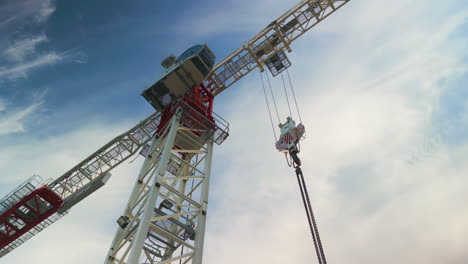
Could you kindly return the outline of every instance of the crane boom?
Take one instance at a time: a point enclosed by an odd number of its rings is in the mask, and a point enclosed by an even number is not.
[[[277,53],[286,51],[291,52],[290,44],[299,37],[351,0],[309,0],[307,1],[302,1],[277,19],[272,22],[263,30],[247,42],[241,47],[237,49],[221,61],[215,65],[212,71],[207,78],[212,84],[211,89],[212,93],[216,96],[238,81],[253,70],[258,67],[263,70],[263,67],[268,58]]]
[[[125,133],[115,138],[67,172],[49,184],[48,188],[52,190],[59,195],[65,203],[79,193],[79,191],[84,189],[101,177],[105,175],[111,170],[136,153],[140,148],[148,143],[153,137],[156,131],[160,121],[161,113],[156,112]]]
[[[126,132],[115,138],[106,144],[97,151],[85,159],[63,175],[52,182],[38,189],[25,191],[20,189],[21,197],[16,194],[17,200],[8,207],[0,211],[0,239],[0,258],[7,254],[47,227],[65,215],[70,208],[103,185],[110,176],[110,171],[135,154],[153,138],[159,124],[161,116],[161,112],[156,112]],[[25,221],[19,214],[18,208],[23,208],[20,206],[30,204],[32,199],[39,199],[39,195],[57,196],[58,201],[55,207],[50,206],[48,211],[37,210],[36,214],[33,219],[37,219],[35,222]],[[16,229],[10,232],[3,226],[10,226]],[[53,204],[49,201],[41,200],[44,204]],[[34,207],[29,207],[30,212],[34,212]]]

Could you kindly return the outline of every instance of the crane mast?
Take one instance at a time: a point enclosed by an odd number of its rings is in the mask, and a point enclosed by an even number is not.
[[[66,214],[70,208],[104,185],[110,176],[110,171],[137,153],[146,156],[128,202],[121,217],[117,220],[118,226],[113,240],[105,259],[105,264],[170,263],[175,262],[201,264],[208,203],[209,184],[214,143],[221,144],[229,134],[229,124],[212,111],[212,99],[257,68],[264,72],[265,65],[274,77],[292,65],[285,53],[291,51],[291,43],[351,0],[309,0],[302,1],[275,20],[259,33],[212,67],[198,86],[178,98],[166,109],[160,109],[131,129],[108,143],[53,182],[43,182],[41,188],[23,189],[28,183],[0,201],[0,205],[8,203],[7,210],[0,210],[0,257],[5,255],[34,235]],[[48,210],[40,211],[40,200],[47,195],[51,199],[44,202]],[[21,214],[21,210],[27,213],[35,213],[35,218],[28,218]],[[202,91],[204,97],[196,98],[194,91]],[[168,67],[175,63],[174,59],[170,58]],[[211,98],[208,104],[205,98]],[[191,74],[186,74],[193,81]]]
[[[118,221],[119,225],[105,261],[106,264],[123,263],[170,263],[177,260],[186,263],[191,260],[195,263],[201,263],[207,212],[209,184],[214,143],[220,144],[228,137],[228,124],[217,115],[211,120],[206,117],[200,117],[195,109],[186,102],[181,101],[172,107],[171,119],[153,140],[123,214]]]

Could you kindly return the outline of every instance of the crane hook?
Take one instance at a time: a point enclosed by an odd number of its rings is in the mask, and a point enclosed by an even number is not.
[[[298,156],[298,154],[300,151],[298,147],[299,141],[305,133],[305,129],[304,124],[300,123],[296,126],[295,121],[291,117],[287,117],[286,123],[279,125],[281,131],[279,140],[276,143],[276,147],[280,152],[289,153],[293,161],[293,165],[296,169],[296,167],[301,166],[301,161]]]

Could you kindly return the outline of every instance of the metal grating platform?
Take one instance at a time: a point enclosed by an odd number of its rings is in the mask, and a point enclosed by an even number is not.
[[[198,110],[184,101],[180,100],[173,105],[170,111],[172,117],[180,106],[183,110],[181,118],[181,124],[186,128],[192,132],[198,131],[199,133],[195,136],[200,138],[202,144],[198,147],[200,147],[206,143],[206,140],[210,140],[219,145],[225,141],[229,135],[229,123],[221,117],[214,112],[212,113],[213,121],[209,119],[205,116],[198,114]]]
[[[22,202],[22,200],[33,194],[33,192],[37,192],[41,185],[45,184],[50,180],[43,181],[43,178],[38,175],[34,175],[26,181],[20,185],[14,190],[8,194],[2,199],[0,201],[0,215],[4,214],[11,208]],[[4,256],[23,243],[62,217],[68,212],[66,212],[63,214],[54,213],[42,221],[20,236],[10,243],[0,249],[0,258]],[[10,217],[6,218],[9,224],[14,225],[20,228],[24,227],[25,223],[26,222],[22,221],[18,224],[18,219],[15,218],[13,213]],[[0,228],[0,232],[7,232],[2,228]],[[18,230],[14,232],[21,232]],[[2,226],[0,221],[0,227]]]
[[[38,175],[34,175],[31,177],[15,189],[0,200],[0,214],[4,213],[7,210],[17,203],[26,196],[30,194],[32,192],[42,183],[43,179]]]

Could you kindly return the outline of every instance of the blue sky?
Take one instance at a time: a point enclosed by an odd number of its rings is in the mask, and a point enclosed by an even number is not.
[[[363,1],[353,0],[293,44],[291,72],[308,137],[302,144],[303,168],[310,191],[327,257],[330,262],[365,263],[394,263],[404,261],[419,263],[467,263],[468,211],[466,200],[468,141],[468,5],[454,0],[443,1],[427,0]],[[153,109],[139,94],[156,79],[161,70],[160,61],[169,54],[179,54],[193,44],[207,43],[220,60],[297,2],[276,0],[242,1],[85,1],[3,0],[0,4],[0,179],[0,196],[7,193],[31,175],[36,173],[46,178],[56,178],[111,139],[128,129],[151,113]],[[221,146],[217,147],[214,161],[205,257],[206,263],[218,263],[220,258],[227,263],[309,263],[314,256],[294,175],[274,148],[271,131],[258,73],[254,72],[216,98],[215,111],[231,123],[231,137]],[[4,258],[2,263],[101,263],[116,227],[115,221],[123,209],[141,160],[129,164],[123,164],[104,188],[74,208],[66,217]],[[281,80],[274,80],[282,117],[287,117],[286,102],[281,96]]]

